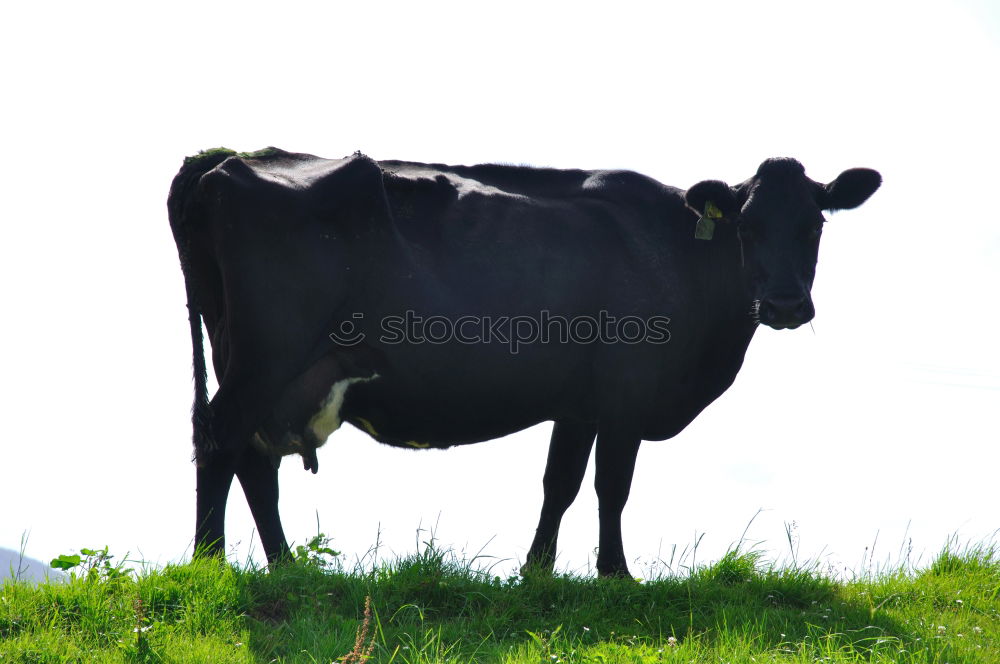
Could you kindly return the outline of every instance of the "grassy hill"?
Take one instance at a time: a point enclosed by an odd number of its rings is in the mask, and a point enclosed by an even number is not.
[[[672,576],[642,583],[561,576],[521,579],[492,577],[429,547],[418,555],[369,569],[342,570],[320,538],[299,549],[299,559],[270,573],[212,559],[133,573],[110,563],[106,550],[85,553],[68,583],[6,583],[0,590],[0,662],[336,662],[526,662],[537,663],[608,662],[709,662],[716,663],[807,662],[1000,663],[1000,557],[991,546],[943,551],[927,569],[884,572],[872,577],[839,582],[809,569],[775,568],[762,563],[760,552],[731,552],[718,562],[682,577]]]

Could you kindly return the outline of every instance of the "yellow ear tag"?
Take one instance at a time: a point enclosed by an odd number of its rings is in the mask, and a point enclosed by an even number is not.
[[[704,208],[704,212],[697,222],[695,230],[695,238],[702,240],[710,240],[714,237],[715,224],[715,220],[722,219],[723,215],[720,209],[710,201],[706,201]]]

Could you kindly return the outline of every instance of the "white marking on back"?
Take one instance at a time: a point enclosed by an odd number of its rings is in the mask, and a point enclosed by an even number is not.
[[[320,405],[318,412],[309,421],[308,428],[316,438],[318,442],[317,446],[322,445],[331,434],[341,426],[340,410],[343,404],[348,388],[355,383],[371,381],[379,377],[377,373],[369,377],[350,377],[335,382],[331,387],[328,395]]]
[[[470,194],[493,195],[500,195],[517,199],[527,200],[527,196],[503,190],[468,177],[464,177],[458,174],[449,172],[443,172],[429,165],[415,164],[406,164],[398,170],[401,174],[432,179],[442,175],[456,188],[459,200]]]

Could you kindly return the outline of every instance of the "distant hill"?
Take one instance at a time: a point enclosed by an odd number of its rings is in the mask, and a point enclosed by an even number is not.
[[[65,578],[65,574],[50,567],[47,563],[28,557],[22,557],[19,551],[0,547],[0,582],[10,577],[16,577],[22,580],[38,581],[51,580],[60,580]]]

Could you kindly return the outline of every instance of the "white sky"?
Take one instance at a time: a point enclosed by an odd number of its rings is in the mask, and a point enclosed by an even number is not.
[[[815,331],[759,331],[736,385],[675,440],[644,445],[623,527],[633,571],[704,533],[699,561],[720,555],[761,507],[748,535],[777,558],[787,551],[783,523],[795,521],[803,555],[856,569],[878,533],[876,560],[899,551],[908,525],[916,553],[932,553],[956,530],[962,540],[988,538],[1000,525],[996,488],[1000,361],[996,349],[1000,243],[996,195],[1000,141],[1000,12],[987,1],[836,2],[562,3],[504,2],[493,12],[474,3],[170,3],[157,10],[140,3],[6,3],[0,13],[0,124],[5,154],[0,163],[0,272],[3,300],[0,388],[6,433],[0,481],[0,546],[15,548],[28,531],[28,553],[42,560],[89,545],[161,562],[181,559],[190,543],[194,518],[194,470],[189,461],[190,352],[182,280],[164,208],[167,188],[184,155],[219,144],[246,151],[270,145],[336,158],[359,149],[373,157],[464,163],[495,161],[584,168],[632,168],[682,188],[709,177],[741,182],[768,156],[796,156],[814,179],[827,181],[853,165],[879,168],[886,184],[862,209],[835,215],[824,235],[817,282]],[[301,542],[320,525],[351,558],[373,546],[380,523],[385,553],[413,551],[417,526],[438,523],[437,536],[445,545],[507,559],[496,570],[506,573],[526,554],[538,516],[548,425],[499,441],[441,453],[385,449],[345,426],[320,452],[320,474],[312,477],[293,457],[282,466],[282,511],[287,535]],[[560,565],[582,571],[598,536],[591,477],[563,523]],[[238,488],[230,501],[228,532],[238,558],[248,555],[253,526]]]

